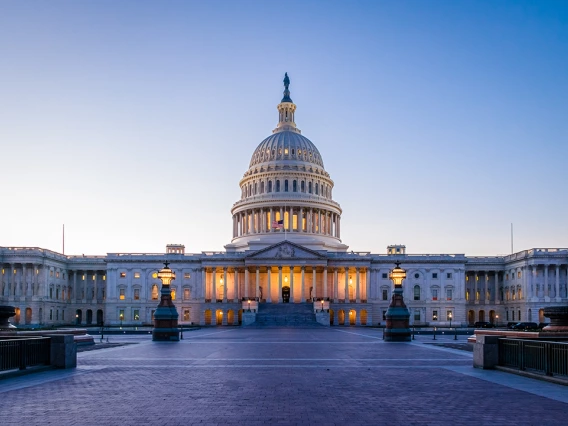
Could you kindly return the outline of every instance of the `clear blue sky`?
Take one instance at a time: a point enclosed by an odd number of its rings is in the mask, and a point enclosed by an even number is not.
[[[241,197],[238,183],[248,166],[253,150],[275,128],[284,72],[289,72],[298,127],[316,144],[335,183],[334,198],[343,206],[342,239],[353,250],[385,253],[386,244],[405,243],[410,253],[465,253],[472,256],[510,253],[510,222],[515,224],[515,251],[535,247],[568,247],[568,2],[540,1],[120,1],[0,2],[0,246],[38,246],[61,251],[61,224],[66,224],[66,253],[163,252],[167,243],[185,243],[187,251],[221,250],[232,236],[231,205]]]

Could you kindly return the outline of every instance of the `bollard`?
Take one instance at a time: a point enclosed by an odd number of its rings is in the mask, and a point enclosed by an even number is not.
[[[415,327],[413,326],[412,340],[415,340]]]
[[[455,331],[454,334],[454,340],[457,340],[457,327],[455,327],[454,330]]]
[[[436,340],[436,327],[434,327],[433,332],[433,340]]]

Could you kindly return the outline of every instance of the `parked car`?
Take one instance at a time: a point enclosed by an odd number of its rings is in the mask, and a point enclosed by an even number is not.
[[[521,330],[525,331],[534,330],[538,330],[540,326],[536,323],[532,322],[519,322],[511,326],[511,329],[516,330]]]
[[[474,323],[474,327],[477,328],[494,328],[495,326],[495,325],[489,322],[483,321],[479,321]]]

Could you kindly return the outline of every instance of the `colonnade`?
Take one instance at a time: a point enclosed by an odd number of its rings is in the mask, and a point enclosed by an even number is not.
[[[301,207],[285,206],[278,208],[273,207],[269,208],[249,209],[236,213],[233,217],[233,238],[246,235],[285,231],[328,235],[333,237],[340,238],[340,214],[327,210]],[[282,227],[278,227],[277,221],[283,221]]]
[[[205,296],[205,301],[224,303],[253,299],[270,303],[285,303],[285,295],[289,292],[289,303],[301,303],[323,299],[337,302],[365,302],[370,292],[370,269],[360,267],[338,267],[294,265],[279,266],[221,267],[203,268],[202,273],[202,292]]]

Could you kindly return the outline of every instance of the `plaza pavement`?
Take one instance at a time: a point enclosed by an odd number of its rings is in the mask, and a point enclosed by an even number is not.
[[[210,328],[184,333],[184,340],[178,343],[156,343],[148,336],[110,336],[110,342],[138,342],[136,344],[79,353],[77,370],[57,370],[0,380],[0,424],[5,425],[92,425],[266,425],[310,424],[327,425],[442,425],[510,425],[532,424],[547,425],[566,424],[568,416],[568,388],[501,372],[472,369],[472,352],[433,346],[432,336],[421,336],[411,343],[386,343],[377,329],[324,327],[315,329],[266,329]],[[438,336],[436,343],[453,342],[452,337]]]

